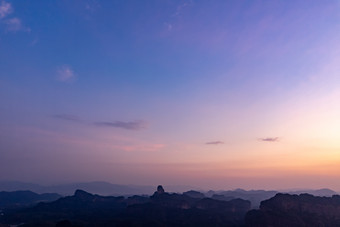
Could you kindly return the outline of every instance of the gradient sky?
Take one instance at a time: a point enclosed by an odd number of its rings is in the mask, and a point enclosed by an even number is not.
[[[321,188],[325,186],[340,191],[340,0],[255,0],[251,1],[239,0],[204,1],[194,0],[144,0],[59,0],[0,0],[0,180],[15,180],[47,184],[101,180],[119,184],[168,185],[190,185],[206,189],[231,189],[240,187],[247,189]]]

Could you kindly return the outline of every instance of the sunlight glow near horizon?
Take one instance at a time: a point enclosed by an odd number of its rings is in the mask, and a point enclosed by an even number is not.
[[[340,191],[340,162],[340,44],[340,4],[336,0],[318,1],[221,1],[208,2],[191,0],[161,2],[157,1],[63,1],[53,2],[39,1],[0,0],[0,6],[10,4],[10,8],[0,7],[0,173],[0,180],[16,180],[50,184],[65,182],[103,180],[119,184],[188,184],[206,189],[213,188],[322,188],[328,187]],[[17,24],[10,23],[14,17]]]

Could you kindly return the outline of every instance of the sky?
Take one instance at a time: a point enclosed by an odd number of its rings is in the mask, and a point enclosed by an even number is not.
[[[283,0],[144,0],[59,0],[0,0],[0,181],[21,181],[47,184],[94,181],[100,180],[118,184],[163,185],[188,185],[204,189],[252,189],[329,188],[340,191],[340,31],[340,0],[287,1]]]

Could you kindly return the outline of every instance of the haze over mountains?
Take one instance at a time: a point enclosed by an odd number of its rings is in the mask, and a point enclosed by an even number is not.
[[[8,208],[12,209],[26,207],[34,205],[40,202],[46,202],[53,201],[58,199],[63,196],[56,193],[50,193],[38,194],[31,191],[16,191],[10,192],[0,191],[0,209],[8,209]]]
[[[0,208],[9,201],[8,205],[14,206],[22,206],[31,205],[41,201],[50,201],[58,198],[62,196],[68,196],[73,195],[76,190],[82,190],[92,194],[96,194],[104,196],[131,196],[136,195],[149,196],[153,194],[154,190],[154,186],[127,185],[113,184],[106,182],[99,181],[95,182],[89,182],[43,186],[38,184],[13,181],[0,182]],[[316,196],[325,196],[330,197],[338,193],[329,189],[323,189],[313,190],[309,189],[303,190],[284,190],[280,191],[272,190],[245,190],[241,189],[229,190],[212,190],[206,191],[193,188],[189,186],[165,186],[169,192],[182,193],[187,196],[194,198],[210,198],[221,201],[229,201],[235,199],[243,199],[251,202],[251,208],[259,208],[261,201],[262,201],[272,198],[278,193],[300,194],[307,193]]]
[[[66,226],[70,227],[83,226],[201,226],[248,226],[252,227],[259,226],[335,226],[340,223],[340,199],[339,195],[323,197],[306,194],[295,195],[278,193],[274,191],[256,190],[245,190],[239,189],[231,191],[215,191],[201,192],[192,190],[182,193],[168,193],[160,184],[152,195],[119,196],[104,196],[90,193],[79,189],[75,191],[73,195],[63,197],[57,194],[38,194],[28,191],[0,192],[0,226],[19,225],[23,227],[50,226]],[[328,189],[309,191],[316,194],[330,195],[336,193]]]
[[[38,193],[57,193],[63,195],[72,195],[76,189],[80,189],[85,190],[91,193],[103,195],[120,195],[143,194],[152,194],[154,190],[154,187],[149,186],[129,185],[125,185],[113,184],[106,182],[101,181],[93,182],[72,183],[68,184],[62,184],[47,186],[32,183],[28,183],[13,181],[0,182],[0,191],[8,191],[25,190],[29,190]]]
[[[151,195],[154,191],[154,186],[146,185],[132,185],[113,184],[105,181],[83,182],[64,184],[60,184],[44,186],[39,184],[16,181],[0,181],[0,191],[9,191],[28,190],[37,193],[57,193],[63,195],[72,195],[76,189],[80,189],[94,194],[107,195]],[[284,192],[294,194],[308,193],[317,196],[331,196],[338,193],[329,189],[321,189],[313,190],[309,189],[301,190],[245,190],[241,189],[229,190],[211,190],[207,191],[195,187],[182,185],[165,185],[168,191],[173,192],[178,192],[180,193],[192,190],[204,192],[209,197],[213,196],[214,194],[228,197],[239,198],[260,197],[261,200],[271,197],[279,192]]]
[[[33,192],[40,193],[57,193],[63,195],[72,195],[76,189],[81,189],[94,194],[107,195],[144,195],[142,194],[151,195],[154,191],[154,186],[142,185],[130,185],[114,184],[102,181],[87,182],[83,182],[64,184],[60,184],[44,186],[39,184],[31,183],[16,181],[0,181],[0,191],[8,191],[29,190]],[[173,192],[182,192],[187,191],[192,189],[199,190],[196,188],[191,186],[179,185],[166,185],[166,188]]]

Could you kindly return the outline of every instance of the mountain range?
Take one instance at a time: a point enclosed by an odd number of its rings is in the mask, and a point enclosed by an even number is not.
[[[184,194],[172,193],[168,193],[163,190],[157,190],[151,197],[139,196],[132,196],[127,198],[121,197],[96,195],[77,189],[74,195],[60,198],[52,202],[41,202],[36,205],[29,208],[14,210],[5,210],[0,218],[0,223],[5,226],[11,224],[17,225],[24,222],[23,227],[50,226],[206,226],[210,225],[217,226],[238,226],[244,224],[244,216],[250,209],[250,202],[242,199],[236,199],[228,201],[221,201],[208,198],[193,198]]]
[[[322,196],[316,196],[305,193],[297,195],[295,190],[294,194],[275,193],[277,191],[253,190],[248,191],[240,189],[229,191],[213,191],[203,192],[192,190],[181,193],[167,193],[162,186],[158,186],[156,191],[150,196],[145,195],[123,196],[106,196],[90,193],[83,190],[77,189],[73,195],[63,196],[54,193],[44,194],[38,194],[30,191],[0,192],[0,227],[6,227],[14,225],[19,225],[23,227],[50,226],[64,227],[89,226],[240,226],[258,227],[263,226],[340,226],[340,196],[330,189],[310,190],[308,191]],[[266,198],[261,201],[259,206],[256,205],[261,198]]]
[[[29,183],[17,181],[0,181],[0,191],[11,191],[28,190],[37,193],[57,193],[65,196],[73,194],[75,190],[80,189],[94,194],[107,195],[113,195],[117,196],[122,195],[128,196],[129,195],[152,195],[154,190],[154,186],[142,185],[128,185],[114,184],[102,181],[87,182],[83,182],[64,184],[51,185],[45,186],[33,183]],[[176,192],[181,192],[188,191],[194,187],[182,185],[169,185],[165,186],[169,191]]]
[[[34,205],[40,202],[47,202],[54,201],[62,197],[61,195],[54,193],[49,193],[39,194],[29,191],[21,191],[7,192],[4,191],[0,192],[0,209],[16,208],[20,208],[29,206]]]

